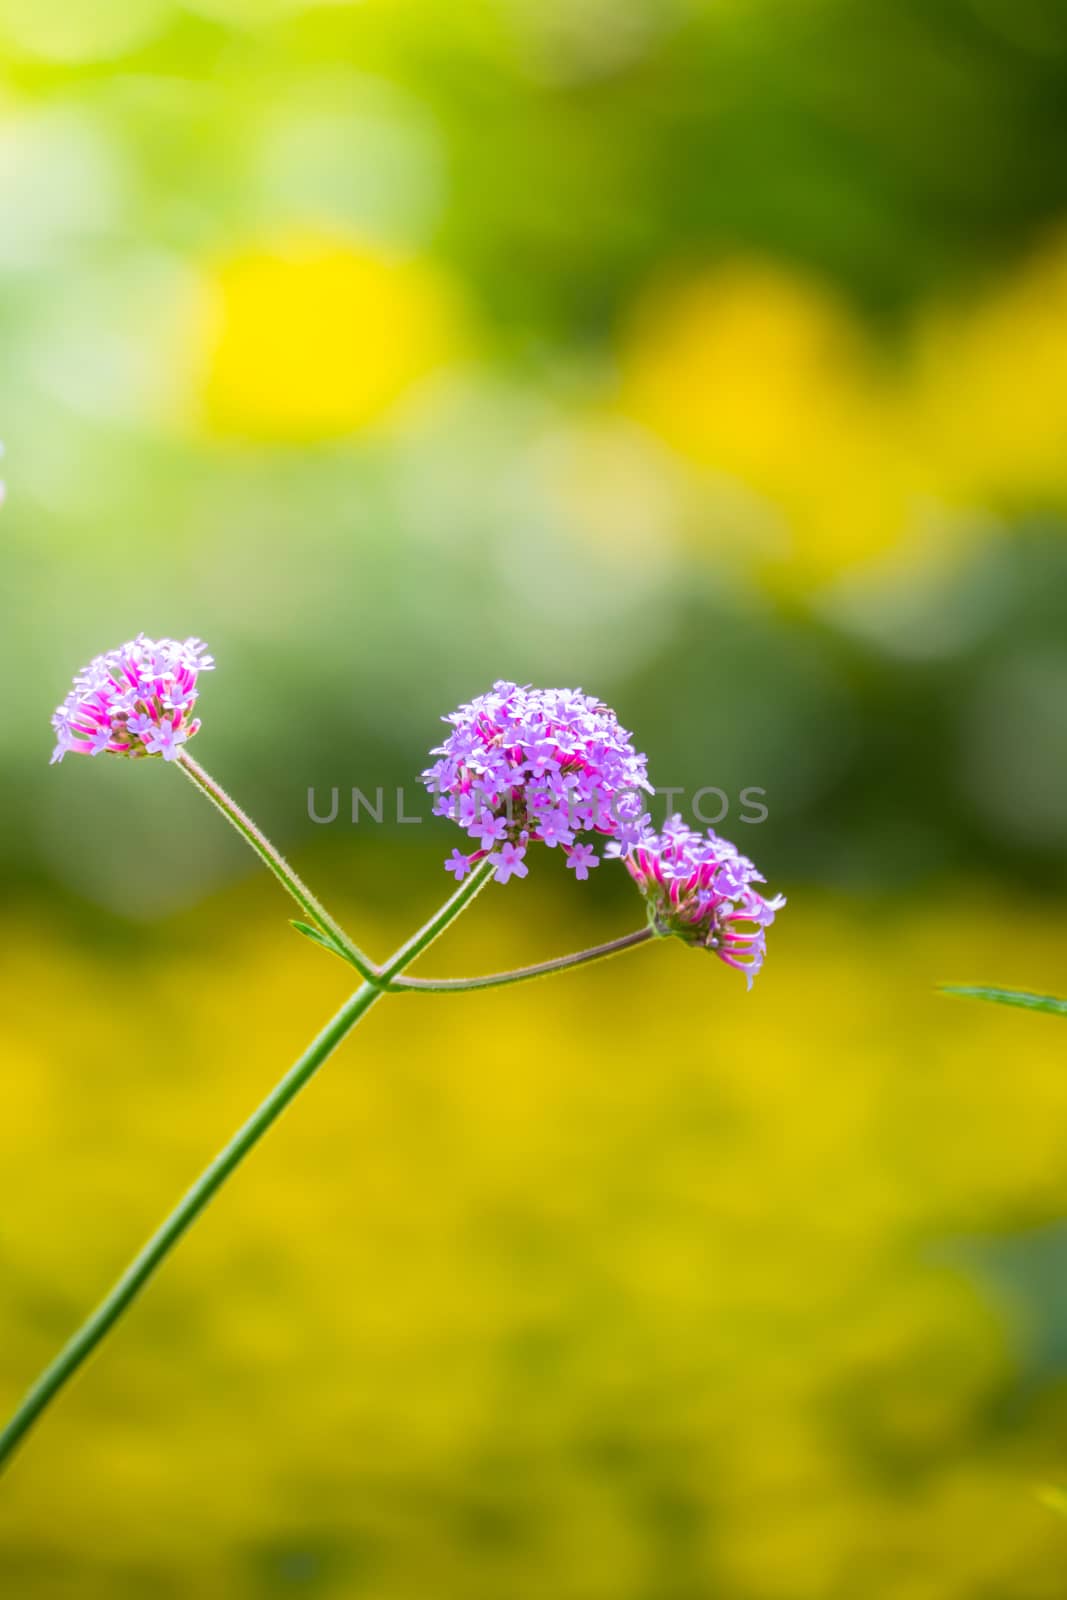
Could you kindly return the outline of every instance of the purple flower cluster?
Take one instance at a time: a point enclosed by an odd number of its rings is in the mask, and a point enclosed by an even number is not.
[[[58,740],[51,760],[58,763],[66,753],[97,755],[105,752],[131,757],[160,756],[169,761],[176,760],[181,746],[198,731],[201,722],[193,714],[197,698],[198,674],[215,666],[203,642],[197,639],[156,641],[143,636],[97,657],[75,678],[73,689],[51,719]]]
[[[661,834],[650,831],[630,850],[615,842],[608,846],[607,854],[621,857],[647,901],[650,922],[659,933],[676,935],[689,943],[714,952],[724,963],[745,973],[749,989],[765,958],[765,931],[786,901],[780,894],[768,900],[755,886],[765,881],[752,863],[710,828],[705,835],[690,830],[679,816],[670,817]]]
[[[455,849],[445,867],[460,881],[479,860],[488,856],[499,882],[527,875],[526,852],[532,842],[561,848],[577,878],[584,880],[599,861],[595,848],[579,836],[601,834],[628,848],[638,843],[648,822],[643,793],[650,792],[645,762],[610,709],[578,690],[542,690],[501,680],[487,693],[443,719],[453,727],[447,741],[430,753],[440,758],[421,777],[435,798],[434,813],[454,818],[476,847],[466,854]]]

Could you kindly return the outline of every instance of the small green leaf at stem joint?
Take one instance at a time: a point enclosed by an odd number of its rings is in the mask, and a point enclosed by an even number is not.
[[[332,953],[348,965],[352,965],[346,952],[327,937],[319,930],[304,922],[294,919],[290,919],[290,925],[299,933]]]

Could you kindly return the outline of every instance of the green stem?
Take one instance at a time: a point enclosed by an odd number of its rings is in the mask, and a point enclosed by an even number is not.
[[[439,936],[487,882],[493,869],[485,862],[439,911],[386,963],[378,982],[367,981],[355,992],[196,1181],[100,1303],[29,1390],[0,1436],[0,1470],[34,1423],[90,1355],[144,1287],[203,1209],[329,1056],[384,992],[383,983],[399,973]]]
[[[459,886],[434,917],[404,944],[378,971],[378,981],[384,985],[409,965],[432,944],[461,911],[467,906],[492,878],[494,869],[490,860],[483,860],[473,871],[467,880]]]
[[[604,959],[634,948],[655,938],[655,931],[649,926],[589,949],[518,969],[471,978],[427,979],[399,977],[390,984],[390,992],[415,991],[439,993],[463,992],[509,985],[547,976],[572,968]]]
[[[380,990],[366,982],[356,991],[240,1129],[202,1173],[158,1230],[154,1233],[102,1301],[29,1390],[0,1437],[0,1466],[4,1463],[39,1416],[113,1326],[212,1197],[334,1049],[381,994]]]
[[[322,931],[361,975],[373,985],[379,982],[378,968],[328,912],[268,838],[217,782],[183,749],[178,755],[177,764],[186,777],[206,795],[226,819],[256,852],[316,926]]]

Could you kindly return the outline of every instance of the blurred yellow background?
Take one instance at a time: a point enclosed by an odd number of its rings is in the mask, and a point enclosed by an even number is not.
[[[275,836],[364,946],[383,956],[438,904],[455,835],[415,785],[444,713],[500,676],[594,691],[617,709],[661,786],[726,793],[723,827],[789,897],[756,987],[673,942],[531,988],[381,1004],[232,1183],[22,1453],[0,1491],[0,1592],[17,1600],[273,1600],[1059,1600],[1067,1590],[1067,1036],[1054,1020],[939,998],[938,981],[987,981],[1067,994],[1067,37],[1045,0],[479,0],[458,10],[425,0],[123,0],[122,5],[0,0],[0,420],[7,498],[1,514],[4,1002],[0,1015],[0,1408],[6,1411],[188,1183],[345,996],[345,971],[286,927],[287,903],[210,809],[163,764],[72,760],[50,772],[48,716],[83,660],[137,633],[205,636],[220,664],[203,682],[197,756]],[[617,866],[578,886],[545,851],[526,881],[487,891],[421,970],[468,972],[555,955],[636,927],[643,907]],[[385,824],[346,819],[351,786],[387,794]],[[339,787],[339,821],[316,826],[307,799]],[[740,820],[743,788],[765,790],[766,823]]]

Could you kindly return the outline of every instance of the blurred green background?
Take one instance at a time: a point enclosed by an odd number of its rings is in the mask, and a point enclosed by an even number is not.
[[[286,928],[287,903],[211,810],[163,764],[71,761],[49,772],[49,714],[86,658],[137,633],[205,636],[220,662],[203,684],[197,757],[269,828],[366,946],[383,955],[438,903],[454,838],[413,787],[444,713],[500,676],[589,689],[618,709],[662,786],[719,786],[733,801],[722,826],[790,897],[757,988],[675,944],[531,989],[381,1006],[217,1203],[16,1463],[0,1501],[0,1591],[16,1600],[334,1600],[1059,1600],[1067,1590],[1067,1039],[1054,1021],[939,999],[940,979],[1067,989],[1067,30],[1053,0],[368,0],[0,0],[0,419],[8,497],[0,518],[3,822],[0,1402],[6,1410],[191,1178],[343,997],[345,972]],[[642,907],[617,866],[578,886],[545,851],[526,882],[487,892],[431,963],[454,973],[552,955],[635,927]],[[345,794],[408,785],[416,826],[349,824]],[[308,820],[307,789],[343,796],[332,827]],[[765,788],[768,821],[743,823],[736,796]]]

